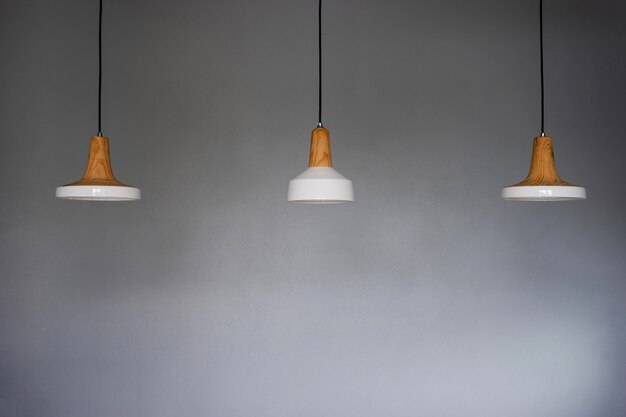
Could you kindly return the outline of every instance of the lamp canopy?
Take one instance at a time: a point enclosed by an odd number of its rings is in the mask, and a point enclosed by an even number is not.
[[[56,197],[63,199],[100,201],[127,201],[138,200],[142,197],[139,189],[125,184],[117,180],[113,173],[110,158],[108,137],[100,136],[91,136],[88,162],[85,172],[81,179],[72,183],[62,186],[56,188]]]

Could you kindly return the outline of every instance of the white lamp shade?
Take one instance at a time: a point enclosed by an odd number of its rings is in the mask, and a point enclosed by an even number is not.
[[[288,202],[293,203],[325,204],[336,203],[352,202],[354,197],[352,181],[346,178],[331,167],[309,167],[307,170],[289,182],[288,195]]]
[[[68,185],[56,187],[56,197],[62,199],[78,200],[101,201],[132,201],[141,199],[141,192],[139,188],[127,186],[92,185]]]
[[[516,186],[506,187],[502,189],[502,198],[507,200],[524,201],[561,201],[586,199],[586,191],[584,187],[576,186],[565,186],[541,185],[539,186]]]

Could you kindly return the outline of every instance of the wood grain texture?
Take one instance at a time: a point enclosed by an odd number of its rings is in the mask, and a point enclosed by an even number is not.
[[[535,186],[542,185],[565,186],[575,186],[563,180],[558,175],[555,162],[552,142],[552,138],[548,136],[534,137],[533,150],[530,169],[528,176],[521,182],[511,186]]]
[[[330,138],[329,131],[323,127],[317,127],[312,131],[311,140],[309,167],[332,167],[332,162],[330,144]]]
[[[109,149],[109,144],[108,137],[96,136],[92,136],[90,142],[90,146],[88,163],[84,174],[81,179],[68,185],[96,185],[119,186],[127,186],[116,179],[113,173],[110,160]]]

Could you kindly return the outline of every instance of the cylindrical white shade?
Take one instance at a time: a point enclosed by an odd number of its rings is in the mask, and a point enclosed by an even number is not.
[[[80,200],[103,201],[132,201],[141,199],[141,192],[139,188],[124,186],[90,185],[69,185],[56,187],[56,197],[63,199]]]
[[[507,200],[526,201],[556,201],[577,200],[586,199],[586,191],[584,187],[576,186],[561,186],[548,185],[544,186],[516,186],[506,187],[502,189],[502,198]]]
[[[352,181],[343,176],[331,167],[311,167],[289,182],[288,195],[288,202],[293,203],[327,204],[336,203],[352,202],[354,198]]]

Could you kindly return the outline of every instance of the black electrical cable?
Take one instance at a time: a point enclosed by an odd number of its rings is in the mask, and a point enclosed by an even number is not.
[[[539,13],[540,35],[540,66],[541,88],[541,136],[545,136],[544,127],[544,91],[544,69],[543,38],[543,0],[539,0]]]
[[[319,71],[318,78],[319,82],[318,87],[318,92],[319,96],[318,98],[319,102],[318,113],[318,120],[320,127],[322,124],[322,0],[319,0],[318,13],[318,45],[319,65],[318,69]]]
[[[98,65],[98,136],[102,136],[101,125],[101,102],[102,80],[102,0],[100,0],[99,5],[99,30]]]

